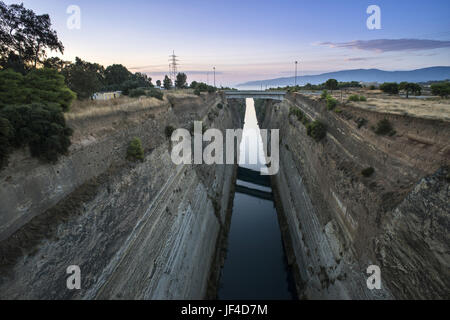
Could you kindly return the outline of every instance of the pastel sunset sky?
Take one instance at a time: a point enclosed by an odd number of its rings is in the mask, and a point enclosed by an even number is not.
[[[77,55],[84,60],[101,63],[105,66],[116,63],[123,64],[134,72],[147,72],[154,80],[161,79],[168,72],[169,56],[174,49],[180,60],[180,71],[188,73],[188,80],[207,81],[212,82],[212,68],[217,67],[217,85],[233,85],[247,81],[294,76],[294,61],[300,61],[300,74],[315,74],[346,69],[375,68],[386,70],[407,70],[433,66],[450,66],[450,0],[378,0],[374,1],[354,0],[341,1],[331,0],[301,1],[280,0],[276,1],[232,0],[223,1],[209,0],[172,1],[118,0],[25,0],[20,1],[3,1],[8,4],[21,2],[39,14],[48,13],[59,36],[65,47],[64,60],[73,60]],[[366,12],[368,5],[378,5],[381,9],[381,30],[369,30],[365,23],[369,16]],[[72,4],[81,8],[81,30],[70,30],[67,26],[67,9]]]

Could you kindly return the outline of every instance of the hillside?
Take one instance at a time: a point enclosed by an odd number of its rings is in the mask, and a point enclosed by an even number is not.
[[[385,82],[399,82],[403,81],[414,82],[424,82],[434,80],[443,80],[450,79],[450,66],[435,66],[437,67],[432,67],[408,71],[385,71],[377,69],[364,69],[346,70],[315,75],[305,76],[298,77],[297,82],[301,84],[311,83],[312,84],[320,84],[331,78],[341,81]],[[247,82],[237,85],[238,87],[249,86],[282,86],[293,85],[295,82],[295,77],[289,77],[285,78],[281,78]]]

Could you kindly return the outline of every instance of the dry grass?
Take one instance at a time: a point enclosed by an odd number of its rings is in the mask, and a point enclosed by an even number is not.
[[[422,118],[443,120],[450,121],[450,99],[443,99],[436,97],[432,97],[424,99],[420,99],[412,97],[408,99],[398,96],[393,96],[382,93],[380,90],[375,90],[359,89],[361,90],[342,91],[342,97],[340,90],[333,91],[333,97],[339,101],[352,106],[378,112],[405,115]],[[348,97],[353,94],[364,95],[368,100],[364,102],[348,102]],[[315,100],[319,100],[321,96],[315,95],[306,95]]]
[[[378,98],[368,98],[368,102],[352,102],[348,104],[365,109],[373,110],[378,112],[405,115],[422,118],[433,119],[438,119],[450,121],[450,100],[446,99],[418,99],[394,98],[385,98],[382,97]]]
[[[71,109],[65,116],[67,120],[75,120],[113,114],[126,111],[135,111],[147,109],[159,106],[164,103],[164,102],[155,98],[144,97],[138,98],[120,97],[120,98],[104,101],[93,101],[89,100],[81,101],[76,101],[72,104]]]

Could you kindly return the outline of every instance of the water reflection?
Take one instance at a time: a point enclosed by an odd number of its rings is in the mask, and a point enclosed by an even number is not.
[[[239,172],[235,196],[233,204],[233,212],[230,231],[228,238],[228,252],[222,273],[218,295],[219,299],[275,299],[284,300],[296,298],[295,287],[286,260],[276,211],[272,197],[272,190],[267,176],[259,176],[260,170],[264,165],[264,153],[255,111],[253,99],[247,99],[245,123],[243,130],[243,138],[241,143],[239,164],[241,168]]]

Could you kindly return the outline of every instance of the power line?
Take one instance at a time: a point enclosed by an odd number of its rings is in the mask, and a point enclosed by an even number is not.
[[[175,83],[178,71],[178,65],[179,67],[178,61],[180,61],[176,58],[179,58],[176,56],[174,51],[173,50],[173,54],[169,56],[169,69],[170,77],[172,80],[173,85],[175,85]]]

